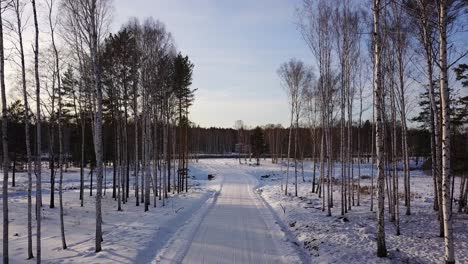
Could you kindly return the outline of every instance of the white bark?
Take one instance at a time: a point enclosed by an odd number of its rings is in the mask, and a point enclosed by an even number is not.
[[[380,0],[373,0],[373,45],[374,67],[373,76],[374,74],[374,107],[376,131],[376,152],[377,174],[378,201],[377,224],[377,232],[376,236],[377,240],[377,257],[387,257],[387,252],[385,238],[384,205],[385,193],[384,195],[385,187],[383,161],[383,136],[382,109],[382,91],[381,68],[381,61],[380,24],[380,20],[381,4]]]
[[[9,262],[9,247],[8,243],[9,237],[9,220],[8,216],[9,212],[8,205],[8,172],[9,168],[8,147],[8,141],[7,126],[8,120],[7,109],[5,81],[5,75],[4,40],[2,15],[0,11],[0,74],[1,90],[2,112],[2,136],[3,158],[3,178],[2,193],[3,215],[3,263],[8,264]],[[0,9],[2,9],[0,1]]]
[[[133,86],[133,100],[134,122],[134,149],[135,147],[134,156],[135,154],[134,161],[134,172],[135,184],[135,188],[136,206],[139,206],[139,183],[138,178],[139,180],[138,174],[139,170],[138,141],[138,92],[138,88],[136,82],[135,82]]]
[[[455,263],[455,259],[453,235],[452,217],[450,188],[451,175],[450,160],[451,151],[450,138],[450,105],[449,100],[448,77],[447,52],[447,13],[448,5],[447,0],[440,0],[438,9],[439,13],[439,19],[438,23],[439,29],[439,44],[440,90],[442,125],[442,204],[444,227],[445,259],[445,263]]]
[[[102,239],[102,211],[101,207],[103,172],[103,157],[102,134],[102,116],[103,112],[102,103],[102,95],[101,78],[99,70],[98,51],[98,17],[96,4],[97,0],[91,0],[89,13],[90,13],[91,26],[90,33],[91,38],[90,42],[90,50],[92,65],[95,99],[95,107],[96,109],[94,127],[94,140],[97,172],[96,208],[96,223],[95,246],[95,251],[99,253],[102,249],[101,245]]]
[[[35,0],[32,0],[32,4],[34,17],[35,33],[35,43],[34,52],[35,70],[36,92],[36,157],[36,217],[37,221],[36,240],[36,257],[37,263],[41,263],[41,211],[42,203],[41,166],[41,158],[42,154],[41,147],[41,119],[40,96],[40,87],[39,64],[39,31],[37,17],[36,4]]]
[[[28,221],[27,225],[28,241],[28,259],[33,258],[32,239],[32,171],[32,157],[30,137],[30,119],[29,121],[30,112],[27,89],[26,77],[25,58],[24,48],[23,41],[23,36],[22,13],[24,9],[19,0],[12,1],[15,12],[17,20],[17,31],[19,43],[19,51],[21,63],[21,72],[22,90],[23,100],[25,111],[24,117],[25,131],[25,140],[27,159],[27,165],[28,185],[27,189],[28,195],[27,201],[28,207]]]
[[[67,248],[65,234],[64,220],[63,205],[63,150],[62,111],[62,97],[61,78],[60,71],[59,56],[55,41],[55,30],[52,17],[53,13],[53,8],[54,0],[47,3],[49,10],[48,16],[50,29],[52,47],[54,52],[56,69],[55,70],[57,77],[58,101],[58,123],[59,157],[59,190],[60,224],[61,234],[62,248],[65,249]]]

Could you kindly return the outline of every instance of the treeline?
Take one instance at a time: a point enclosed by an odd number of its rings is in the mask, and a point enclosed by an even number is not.
[[[253,129],[245,129],[239,130],[232,128],[219,128],[213,127],[209,128],[195,127],[189,127],[189,149],[191,154],[226,154],[237,153],[236,144],[243,144],[250,145],[251,136]],[[263,132],[266,148],[262,155],[274,158],[287,157],[288,135],[288,129],[280,125],[274,125],[270,124],[261,127]],[[423,127],[419,128],[408,128],[408,144],[410,156],[418,159],[426,164],[426,169],[430,170],[431,162],[430,157],[431,153],[430,136],[430,131]],[[372,146],[373,124],[367,119],[360,128],[354,123],[352,127],[352,152],[354,157],[357,158],[358,148],[358,141],[361,146],[362,157],[369,161],[372,155]],[[314,151],[314,146],[318,145],[317,138],[312,137],[319,133],[320,128],[313,129],[306,127],[300,127],[298,130],[298,139],[299,153],[298,158],[303,159],[318,158],[318,153]],[[467,147],[466,133],[455,133],[452,139],[454,148],[452,152],[452,161],[456,169],[455,171],[461,172],[467,169],[465,159],[468,150]],[[335,140],[339,140],[340,134],[340,129],[339,125],[335,125],[332,130],[332,135]],[[333,147],[333,151],[337,157],[339,154],[339,145]],[[390,133],[387,133],[386,141],[390,144]],[[397,136],[397,141],[401,143],[401,132]],[[401,145],[397,145],[397,151],[401,152]],[[294,134],[291,141],[295,141]],[[241,136],[244,132],[245,136]]]
[[[233,128],[225,128],[188,126],[188,152],[189,158],[213,154],[236,154],[243,150],[235,147],[240,144],[251,145],[251,136],[254,129],[244,129],[240,131]],[[27,154],[22,144],[24,140],[24,124],[18,116],[17,102],[8,109],[11,114],[9,134],[9,147],[13,181],[15,170],[26,170]],[[261,127],[263,133],[265,148],[262,152],[262,156],[273,158],[273,162],[282,157],[283,159],[287,157],[288,138],[288,129],[280,125],[269,124]],[[431,156],[430,131],[425,128],[408,128],[408,141],[409,155],[424,164],[423,169],[430,170],[432,165]],[[81,141],[81,126],[70,122],[63,130],[64,158],[67,166],[81,166],[81,146],[75,143]],[[357,159],[358,147],[358,141],[360,145],[361,157],[369,163],[372,156],[373,124],[367,119],[360,128],[356,125],[352,125],[352,156]],[[454,172],[460,174],[468,170],[466,160],[468,152],[467,132],[453,133],[452,142],[453,147],[451,160]],[[319,133],[320,128],[311,129],[306,127],[299,127],[298,132],[298,140],[299,150],[298,159],[317,159],[320,154],[313,150],[319,144],[313,136]],[[51,138],[58,138],[58,131],[50,124],[44,121],[43,126],[44,134],[41,139],[44,144],[42,152],[46,154],[42,157],[43,162],[57,162],[58,141],[51,142]],[[105,122],[103,131],[105,139],[103,157],[104,162],[111,165],[115,163],[116,156],[115,149],[116,138],[112,122]],[[94,166],[94,154],[92,138],[88,137],[84,140],[85,157],[83,163],[85,168]],[[127,120],[128,146],[134,146],[136,137],[133,129],[135,125],[133,120]],[[340,126],[334,126],[332,130],[332,138],[339,141],[340,133]],[[173,143],[177,151],[185,143],[175,136]],[[91,124],[89,120],[85,126],[85,134],[91,135]],[[333,151],[337,157],[340,151],[339,146],[334,146]],[[128,154],[130,160],[134,160],[136,154],[132,152]],[[385,140],[389,145],[391,140],[388,135]],[[397,141],[401,142],[401,132],[397,137]],[[401,146],[397,145],[397,151],[401,152]],[[49,164],[49,169],[54,168],[53,164]],[[141,145],[141,137],[137,144]],[[176,157],[178,152],[171,154]],[[140,124],[137,124],[139,130],[141,130]],[[295,141],[294,134],[291,141]],[[33,137],[32,144],[36,143]],[[242,154],[251,155],[251,152]],[[30,128],[35,129],[34,124]],[[173,131],[176,136],[177,131]],[[10,184],[14,186],[14,181]]]

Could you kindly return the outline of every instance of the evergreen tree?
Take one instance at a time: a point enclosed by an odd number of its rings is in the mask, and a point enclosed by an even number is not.
[[[464,124],[468,124],[468,95],[467,95],[460,97],[457,101],[456,105],[454,108],[454,115],[453,120],[456,124],[461,126],[462,128]],[[468,89],[468,65],[466,64],[461,64],[456,68],[454,70],[456,74],[456,79],[461,82],[462,86],[466,89]]]
[[[194,64],[189,60],[188,56],[184,56],[180,53],[174,58],[174,89],[175,95],[178,100],[178,111],[179,117],[188,115],[187,110],[193,103],[194,99],[194,91],[196,90],[191,90],[190,87],[192,83],[192,79]]]
[[[260,166],[260,157],[265,151],[265,142],[263,130],[258,125],[253,131],[251,135],[251,141],[252,153],[254,157],[256,160],[256,164]]]
[[[192,105],[194,98],[194,90],[189,89],[192,83],[192,75],[194,66],[187,56],[184,57],[180,52],[174,59],[173,64],[173,76],[174,92],[177,102],[177,113],[179,125],[179,182],[178,186],[185,186],[185,190],[187,191],[188,183],[188,130],[189,125],[188,114],[188,108]],[[177,191],[181,191],[179,187]]]
[[[72,68],[69,66],[61,78],[61,82],[62,86],[61,88],[62,98],[62,111],[61,116],[63,124],[70,124],[75,118],[74,122],[78,124],[78,118],[76,106],[76,96],[75,92],[78,86],[78,81],[75,76]]]

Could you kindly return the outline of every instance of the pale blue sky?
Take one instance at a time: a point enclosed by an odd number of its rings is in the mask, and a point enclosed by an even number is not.
[[[173,36],[178,50],[188,55],[195,65],[193,80],[193,88],[198,88],[190,118],[194,122],[202,126],[232,127],[235,121],[240,119],[250,126],[263,125],[271,123],[280,123],[287,126],[289,113],[286,94],[281,86],[276,72],[280,64],[294,57],[302,60],[309,65],[315,66],[313,57],[296,26],[296,9],[302,4],[302,0],[114,0],[115,7],[112,31],[116,31],[132,17],[138,17],[140,21],[148,17],[152,17],[164,23]],[[419,94],[422,88],[409,77],[408,81],[408,116],[413,117],[418,111]],[[457,33],[453,38],[455,44],[461,51],[466,49],[466,33]],[[364,112],[364,119],[370,118],[371,110]],[[364,100],[366,105],[371,104],[370,97]],[[465,24],[468,16],[462,18]],[[419,74],[412,72],[413,78]]]
[[[117,29],[131,17],[137,17],[141,20],[150,16],[165,23],[167,28],[173,35],[178,49],[189,56],[195,65],[193,88],[197,88],[195,104],[192,109],[191,118],[194,122],[203,126],[213,126],[232,127],[235,121],[241,119],[248,125],[263,125],[269,123],[287,123],[288,117],[287,99],[278,79],[276,72],[280,64],[292,57],[300,58],[312,65],[312,57],[296,26],[295,9],[301,4],[300,0],[188,0],[115,0],[115,7],[113,27]]]

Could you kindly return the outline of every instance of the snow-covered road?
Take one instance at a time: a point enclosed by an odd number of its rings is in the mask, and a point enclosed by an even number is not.
[[[275,219],[270,210],[254,190],[256,181],[254,177],[233,166],[223,166],[217,169],[217,180],[221,180],[221,186],[218,193],[212,200],[209,206],[200,210],[198,220],[193,220],[177,237],[178,242],[169,245],[166,252],[161,255],[157,262],[164,263],[296,263],[300,262],[299,258],[284,245],[285,237],[279,226],[275,224]]]
[[[262,215],[268,213],[268,209],[263,206],[259,199],[253,192],[253,186],[249,175],[237,173],[234,170],[225,172],[223,186],[214,204],[204,217],[189,246],[183,259],[182,263],[281,263],[281,255],[276,242],[279,238],[274,236],[270,231]]]

